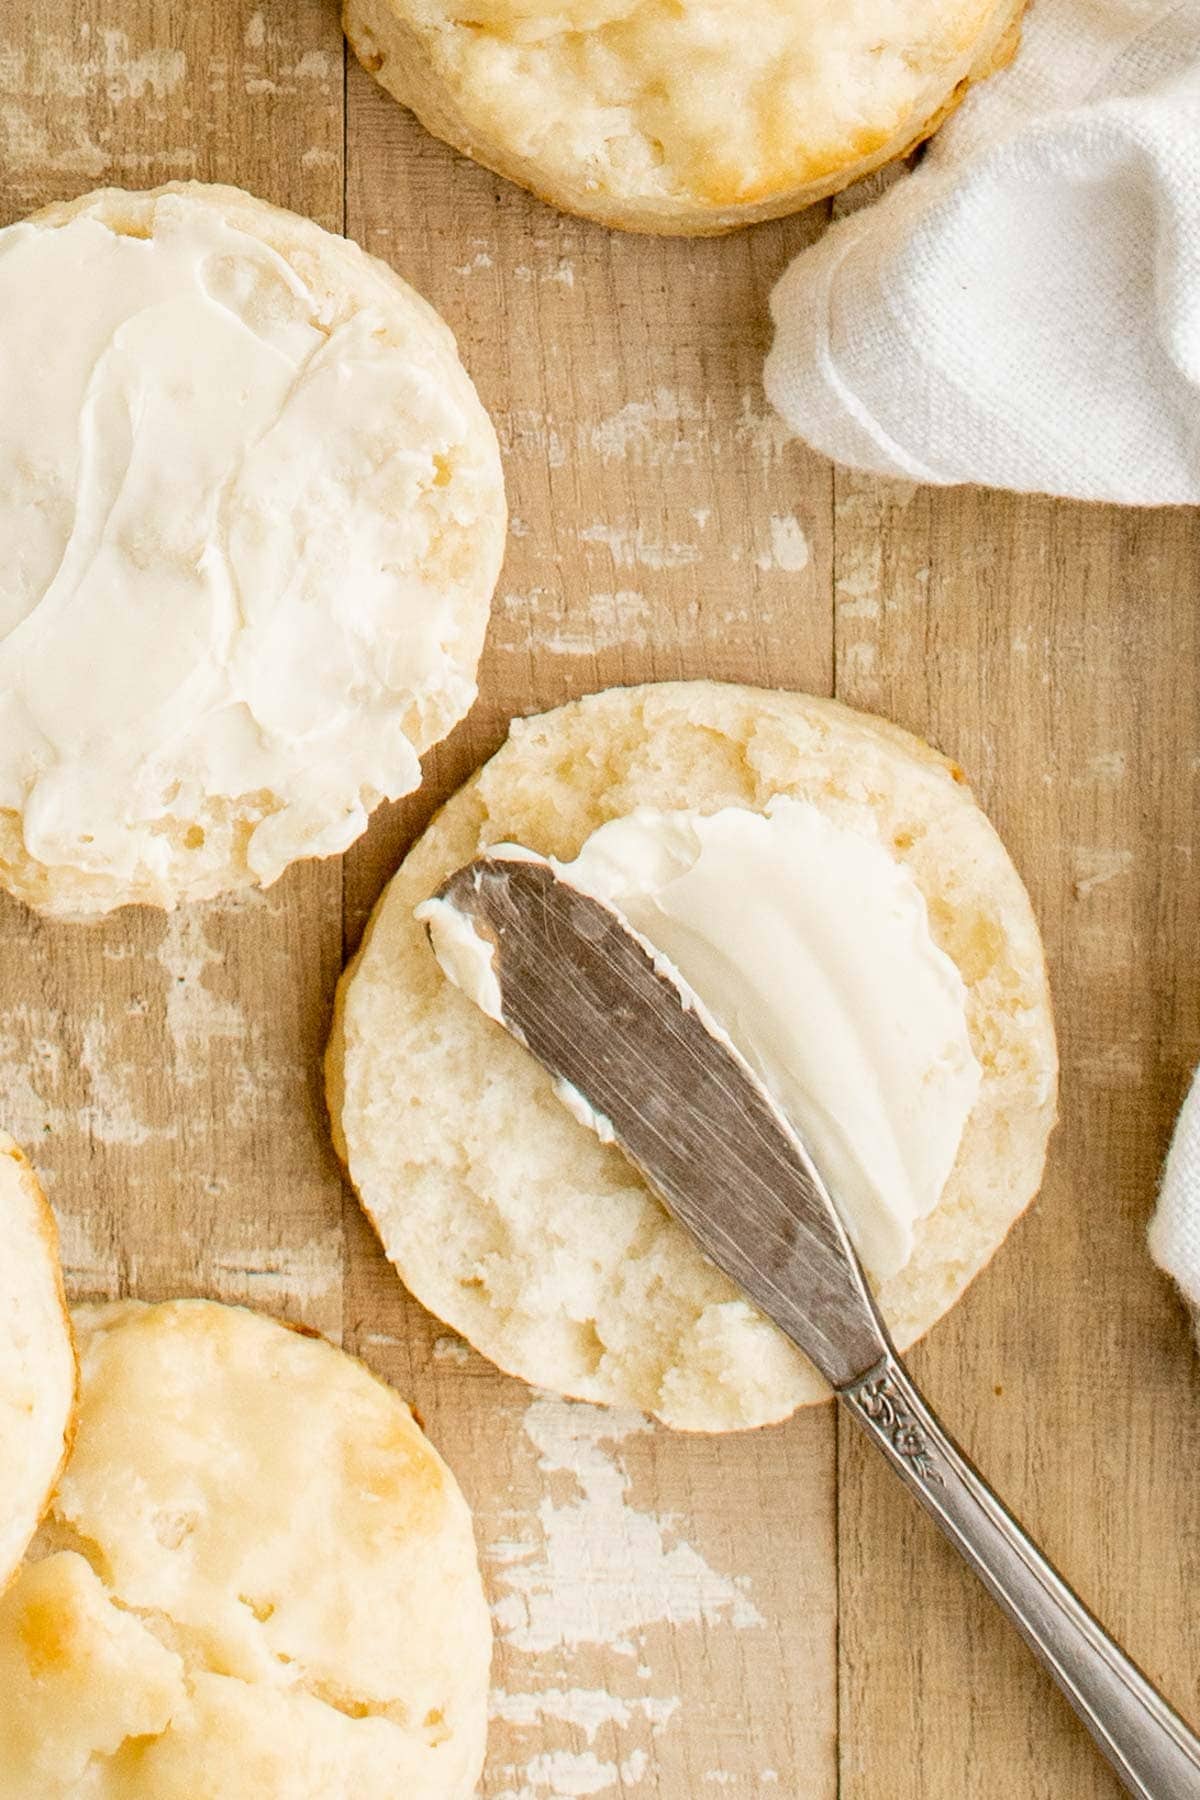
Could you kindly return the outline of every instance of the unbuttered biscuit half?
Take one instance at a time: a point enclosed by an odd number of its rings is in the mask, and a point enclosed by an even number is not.
[[[988,74],[1012,53],[1025,0],[344,0],[344,28],[363,65],[438,137],[563,208],[615,226],[653,232],[703,235],[793,211],[838,190],[907,150],[933,130],[972,82]]]
[[[256,1800],[466,1800],[474,1791],[484,1752],[490,1633],[467,1506],[453,1478],[395,1394],[334,1346],[244,1310],[197,1300],[150,1306],[127,1302],[76,1311],[82,1379],[77,1440],[46,1523],[0,1609],[0,1797],[15,1800]]]

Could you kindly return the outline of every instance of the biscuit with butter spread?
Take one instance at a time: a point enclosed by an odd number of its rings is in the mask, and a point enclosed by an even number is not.
[[[330,1344],[239,1308],[187,1300],[153,1307],[128,1301],[76,1311],[82,1380],[77,1438],[45,1526],[0,1606],[0,1796],[5,1800],[306,1800],[465,1800],[474,1793],[485,1745],[490,1633],[467,1506],[452,1477],[396,1394]]]
[[[1013,53],[1024,0],[469,0],[344,0],[344,28],[362,64],[435,135],[562,208],[613,226],[659,233],[707,234],[794,211],[842,188],[908,150],[933,130],[973,80],[984,77]]]
[[[75,1361],[58,1259],[58,1240],[55,1222],[30,1165],[12,1139],[0,1131],[0,1591],[5,1587],[32,1537],[66,1455],[74,1406]]]
[[[0,230],[0,884],[42,912],[85,917],[132,901],[168,906],[250,884],[271,884],[294,860],[344,851],[378,802],[417,787],[420,756],[467,711],[504,539],[505,511],[497,440],[443,322],[395,273],[347,241],[232,188],[176,183],[149,193],[103,190]]]
[[[1055,1111],[1056,1052],[1042,947],[1027,895],[1006,852],[952,763],[895,726],[826,700],[707,682],[611,690],[513,725],[508,742],[440,812],[386,889],[340,987],[326,1070],[335,1137],[358,1192],[400,1274],[418,1298],[500,1366],[535,1384],[594,1401],[637,1406],[682,1429],[731,1430],[776,1420],[827,1391],[810,1365],[705,1259],[614,1145],[605,1143],[526,1051],[443,976],[414,912],[454,869],[492,847],[511,842],[565,864],[565,875],[607,898],[678,965],[764,1076],[829,1173],[899,1346],[907,1347],[941,1316],[990,1257],[1038,1188]]]

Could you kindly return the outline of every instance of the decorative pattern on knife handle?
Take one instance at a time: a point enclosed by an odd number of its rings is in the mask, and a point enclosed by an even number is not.
[[[928,1483],[945,1487],[945,1478],[938,1468],[928,1439],[905,1402],[889,1374],[881,1374],[849,1392],[847,1398],[858,1408],[878,1434],[886,1439],[894,1452]]]

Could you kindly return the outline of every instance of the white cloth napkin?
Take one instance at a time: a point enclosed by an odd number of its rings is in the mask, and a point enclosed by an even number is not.
[[[972,91],[910,176],[843,220],[793,262],[772,296],[777,335],[765,370],[768,396],[795,433],[838,462],[923,483],[965,482],[1133,504],[1200,503],[1200,0],[1033,0],[1016,61]]]
[[[1149,1232],[1150,1249],[1155,1261],[1175,1279],[1192,1306],[1200,1310],[1200,1077],[1198,1073],[1181,1111],[1166,1164],[1159,1201]]]

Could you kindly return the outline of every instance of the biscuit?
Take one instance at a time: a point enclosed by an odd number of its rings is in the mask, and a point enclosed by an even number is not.
[[[663,1209],[617,1148],[603,1144],[565,1110],[541,1066],[443,977],[413,911],[455,869],[500,841],[569,861],[599,824],[639,808],[764,808],[776,794],[806,799],[837,823],[879,838],[908,869],[925,898],[932,936],[963,976],[969,1038],[983,1076],[954,1167],[935,1211],[917,1223],[915,1249],[905,1268],[878,1287],[881,1306],[902,1349],[936,1322],[988,1260],[1038,1188],[1056,1105],[1056,1051],[1042,947],[1026,892],[1002,845],[951,762],[895,726],[827,700],[704,682],[611,690],[513,725],[507,744],[440,811],[385,891],[339,991],[326,1075],[335,1138],[357,1191],[401,1277],[420,1300],[501,1367],[534,1384],[601,1403],[633,1405],[677,1427],[720,1432],[774,1421],[828,1392],[806,1359],[735,1291]]]
[[[31,1168],[12,1139],[0,1131],[0,1590],[6,1585],[32,1537],[66,1455],[74,1404],[75,1360],[58,1259],[58,1238],[55,1222]]]
[[[468,710],[505,532],[505,506],[496,437],[443,322],[401,279],[351,243],[233,188],[178,183],[148,193],[102,190],[0,230],[0,707],[0,883],[39,911],[78,918],[134,901],[166,906],[276,879],[294,860],[343,851],[362,831],[373,806],[419,785],[419,757]]]
[[[345,0],[342,22],[361,63],[436,136],[562,208],[626,230],[707,235],[794,211],[838,190],[910,149],[933,131],[971,83],[1007,60],[1015,47],[1024,0],[707,0],[477,0]]]
[[[150,1306],[130,1301],[76,1311],[82,1381],[77,1439],[49,1516],[0,1608],[0,1795],[9,1800],[295,1800],[468,1800],[484,1755],[490,1635],[467,1506],[452,1477],[395,1393],[327,1342],[241,1309],[198,1300]]]

